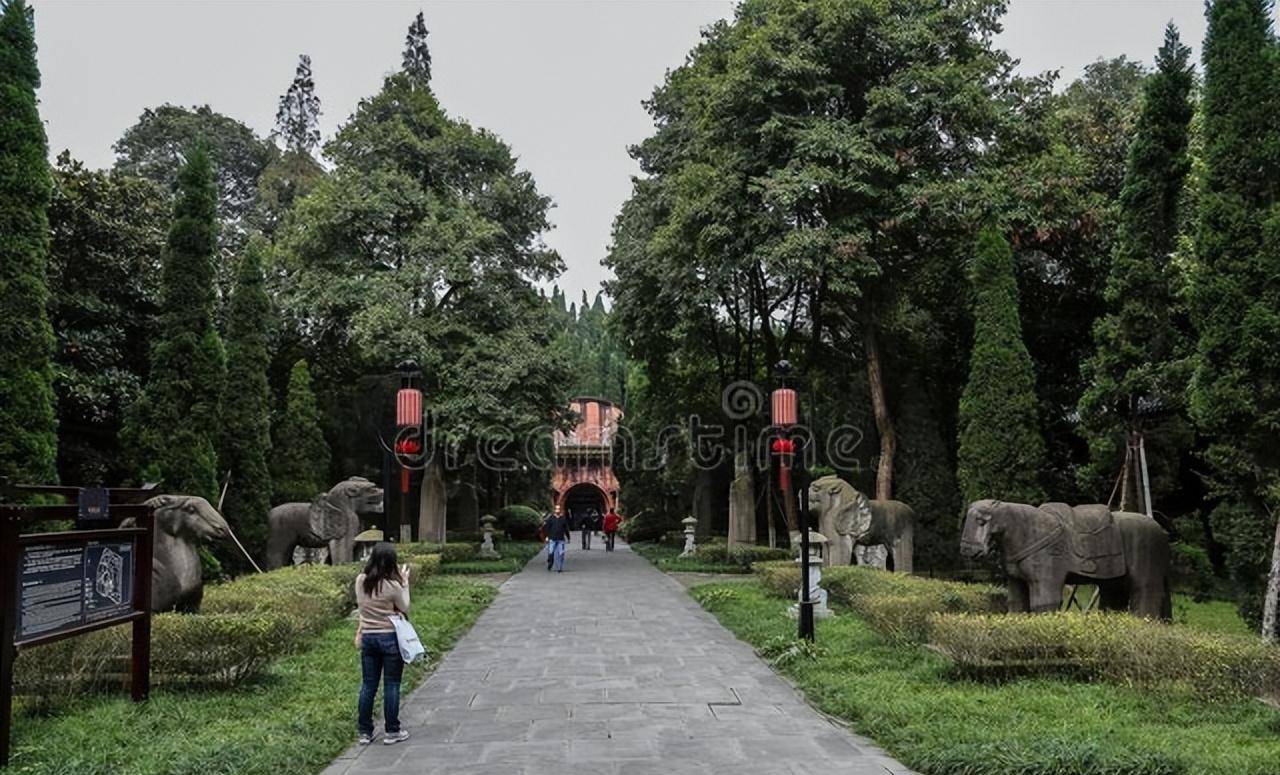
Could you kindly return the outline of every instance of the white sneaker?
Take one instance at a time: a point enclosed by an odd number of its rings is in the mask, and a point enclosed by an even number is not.
[[[409,739],[410,733],[406,730],[402,730],[396,733],[387,733],[383,739],[383,745],[392,745],[403,741]]]
[[[365,746],[372,743],[373,736],[370,734],[360,734],[358,740],[359,745]]]

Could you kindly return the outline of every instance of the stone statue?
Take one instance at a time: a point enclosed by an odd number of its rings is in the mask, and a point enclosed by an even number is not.
[[[223,540],[230,536],[230,528],[221,515],[204,498],[184,495],[159,495],[148,500],[143,504],[154,509],[155,526],[153,546],[151,607],[154,612],[176,610],[191,612],[198,610],[203,592],[202,566],[197,547],[199,540]],[[135,525],[134,520],[123,520],[122,525]]]
[[[812,481],[808,490],[810,514],[817,522],[817,531],[828,537],[827,566],[850,565],[860,554],[861,563],[886,567],[886,559],[891,556],[895,572],[910,573],[913,569],[913,550],[914,512],[907,504],[894,500],[870,500],[846,482],[832,474]],[[879,557],[879,562],[870,562],[866,559]]]
[[[383,490],[365,478],[352,477],[334,486],[329,492],[320,495],[311,503],[289,503],[278,505],[271,510],[268,517],[269,535],[265,564],[268,569],[278,568],[292,561],[295,548],[299,546],[314,549],[327,548],[333,564],[352,562],[355,536],[360,530],[359,514],[381,513],[383,506]]]
[[[961,555],[973,558],[989,553],[993,536],[998,538],[1003,550],[1003,562],[1009,578],[1008,593],[1010,612],[1039,612],[1060,610],[1065,583],[1098,583],[1099,602],[1102,609],[1131,611],[1134,615],[1168,620],[1172,614],[1168,576],[1170,553],[1168,536],[1158,523],[1142,514],[1110,511],[1107,505],[1095,504],[1072,507],[1062,503],[1044,503],[1040,507],[982,499],[969,505],[960,542]]]

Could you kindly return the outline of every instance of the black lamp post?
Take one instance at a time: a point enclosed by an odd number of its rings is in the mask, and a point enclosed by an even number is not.
[[[797,523],[800,531],[800,546],[802,579],[798,615],[798,636],[813,642],[815,634],[813,610],[813,602],[810,596],[810,546],[807,513],[802,510],[797,521],[795,492],[793,492],[791,462],[797,451],[797,445],[788,432],[797,423],[798,403],[796,391],[786,385],[792,369],[789,361],[783,360],[774,366],[781,386],[771,394],[771,421],[779,433],[772,444],[772,450],[778,458],[779,466],[778,479],[789,524]]]

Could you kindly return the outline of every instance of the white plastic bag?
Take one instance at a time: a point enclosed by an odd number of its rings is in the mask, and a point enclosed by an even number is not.
[[[412,663],[425,657],[426,652],[412,624],[402,616],[397,613],[389,617],[392,624],[395,629],[399,650],[405,663]]]

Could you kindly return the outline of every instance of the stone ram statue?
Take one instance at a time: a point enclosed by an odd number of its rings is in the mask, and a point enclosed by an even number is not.
[[[1102,609],[1128,610],[1135,615],[1168,620],[1172,614],[1169,581],[1170,550],[1168,535],[1158,523],[1142,514],[1112,511],[1102,503],[1072,507],[1064,503],[1047,503],[1037,506],[980,499],[968,507],[960,543],[961,554],[972,559],[989,553],[994,538],[1000,542],[1007,576],[1010,612],[1041,612],[1061,609],[1064,583],[1096,583],[1100,589],[1099,602]]]
[[[814,480],[808,490],[810,515],[817,523],[819,532],[828,538],[826,566],[851,565],[860,547],[885,547],[896,572],[911,573],[913,568],[913,537],[915,513],[907,504],[894,500],[871,500],[837,476],[830,475]],[[882,561],[874,565],[885,567]]]
[[[361,529],[359,515],[369,513],[381,513],[383,508],[383,490],[365,478],[352,477],[334,486],[329,492],[318,495],[312,503],[286,503],[274,507],[268,515],[269,535],[265,564],[268,569],[278,568],[292,562],[295,548],[300,546],[314,549],[328,548],[331,560],[335,565],[354,561],[354,538]]]
[[[198,610],[203,592],[202,566],[197,546],[201,540],[223,540],[230,536],[230,528],[222,517],[206,499],[196,496],[174,495],[159,495],[143,503],[154,510],[155,526],[153,548],[151,609],[156,612],[174,610],[193,612]],[[125,520],[122,524],[132,525],[134,520]]]

